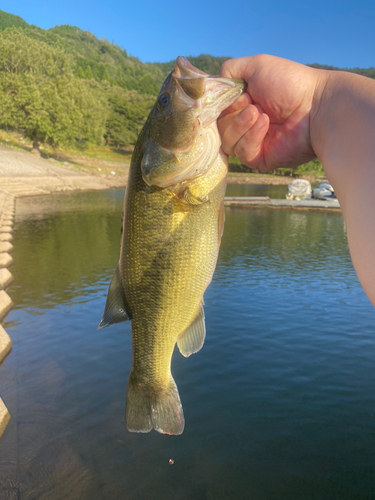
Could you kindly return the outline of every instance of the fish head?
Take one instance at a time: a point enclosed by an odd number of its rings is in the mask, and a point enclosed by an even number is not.
[[[220,141],[216,126],[216,121],[221,112],[239,97],[245,87],[243,80],[238,80],[211,76],[196,68],[185,57],[178,57],[174,68],[163,83],[156,102],[150,114],[148,121],[148,133],[141,167],[144,181],[150,186],[167,187],[192,179],[205,173],[210,167],[217,156],[220,146]],[[214,134],[218,140],[213,140]]]

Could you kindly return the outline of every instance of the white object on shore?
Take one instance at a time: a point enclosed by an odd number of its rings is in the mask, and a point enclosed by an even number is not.
[[[311,197],[311,185],[309,181],[302,179],[294,179],[288,186],[288,190],[286,196],[286,200],[303,200]]]
[[[313,190],[312,195],[313,198],[323,200],[337,200],[336,196],[332,187],[329,183],[321,183],[318,187]]]

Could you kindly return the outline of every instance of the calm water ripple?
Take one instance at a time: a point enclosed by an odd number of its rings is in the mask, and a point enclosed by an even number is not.
[[[207,339],[201,352],[187,359],[175,352],[172,369],[182,398],[186,421],[184,435],[176,437],[127,433],[124,422],[125,387],[131,362],[130,326],[125,323],[100,331],[96,330],[103,310],[108,283],[118,258],[122,193],[118,191],[57,196],[52,207],[50,198],[18,201],[13,272],[15,281],[10,293],[16,305],[5,325],[14,343],[13,351],[0,371],[0,392],[13,417],[0,443],[0,498],[39,500],[151,500],[180,499],[322,500],[375,499],[375,312],[358,283],[348,252],[344,222],[340,214],[259,209],[227,209],[226,226],[215,276],[205,296]],[[176,460],[173,466],[168,465],[169,458]]]

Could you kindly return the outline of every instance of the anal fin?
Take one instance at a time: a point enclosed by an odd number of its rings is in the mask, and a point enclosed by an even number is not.
[[[189,327],[185,331],[181,333],[178,339],[177,344],[180,351],[183,356],[188,357],[193,354],[199,351],[203,346],[206,334],[205,322],[204,309],[202,304],[197,315]]]
[[[101,321],[97,329],[99,329],[121,322],[132,319],[128,309],[120,275],[119,267],[117,266],[109,287],[105,308]]]

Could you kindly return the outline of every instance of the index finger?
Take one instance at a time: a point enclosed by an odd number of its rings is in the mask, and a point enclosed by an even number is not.
[[[245,57],[230,59],[225,61],[221,67],[220,76],[227,78],[243,78],[247,82],[251,75],[255,70],[259,56],[249,56]]]

